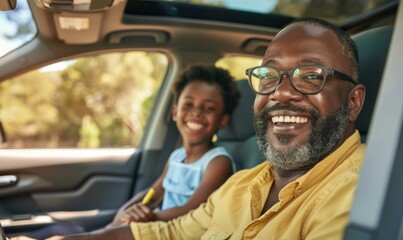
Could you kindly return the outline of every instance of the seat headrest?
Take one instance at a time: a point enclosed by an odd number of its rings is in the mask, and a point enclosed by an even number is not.
[[[363,83],[366,88],[366,99],[362,110],[357,120],[356,125],[357,128],[363,136],[365,142],[365,137],[368,131],[377,95],[380,85],[387,55],[393,31],[393,26],[383,26],[381,27],[375,28],[358,34],[352,37],[357,46],[359,58],[359,83]]]
[[[255,135],[255,130],[253,126],[252,113],[253,115],[253,106],[255,95],[249,85],[248,80],[238,80],[236,83],[241,95],[241,98],[239,104],[235,109],[226,127],[220,130],[217,134],[218,139],[226,141],[231,140],[239,141],[244,140],[250,137]]]
[[[234,160],[237,170],[249,168],[253,167],[263,162],[264,158],[258,147],[255,130],[253,124],[253,107],[255,96],[255,94],[250,87],[247,80],[238,80],[236,83],[241,95],[239,104],[234,111],[229,121],[228,125],[217,133],[217,145],[224,147],[230,153]]]

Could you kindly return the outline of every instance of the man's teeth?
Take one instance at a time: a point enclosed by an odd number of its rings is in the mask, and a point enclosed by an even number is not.
[[[188,128],[192,129],[193,130],[198,130],[202,128],[202,125],[197,123],[192,122],[188,122],[187,124]]]
[[[305,123],[309,120],[305,117],[293,116],[276,116],[272,117],[272,122],[275,123]]]

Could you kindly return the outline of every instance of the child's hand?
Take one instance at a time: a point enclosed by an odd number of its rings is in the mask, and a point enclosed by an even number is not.
[[[129,208],[125,210],[119,220],[120,220],[121,224],[128,224],[131,222],[145,222],[153,220],[155,216],[152,210],[148,207],[140,203],[133,205]]]

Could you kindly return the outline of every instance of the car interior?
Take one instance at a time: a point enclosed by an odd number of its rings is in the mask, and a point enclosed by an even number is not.
[[[5,83],[26,72],[60,61],[98,53],[138,50],[155,51],[166,55],[169,63],[153,103],[155,107],[150,114],[139,145],[119,148],[81,149],[68,147],[56,149],[7,149],[7,140],[11,138],[5,122],[0,119],[0,164],[0,231],[2,227],[8,237],[39,228],[57,221],[75,224],[90,230],[98,229],[110,222],[118,208],[132,196],[150,185],[160,175],[171,152],[182,143],[171,114],[173,99],[169,89],[179,71],[189,63],[216,63],[224,57],[239,56],[260,59],[271,39],[282,28],[296,17],[265,14],[257,15],[247,11],[222,9],[171,1],[107,0],[88,5],[61,4],[57,1],[27,0],[39,30],[37,35],[29,42],[17,49],[0,57],[0,84]],[[359,82],[366,86],[365,104],[357,120],[357,128],[368,148],[357,193],[345,239],[403,239],[403,192],[402,188],[403,178],[398,170],[402,168],[403,151],[402,98],[397,91],[403,88],[398,69],[401,64],[403,33],[403,10],[398,1],[391,0],[352,20],[345,22],[339,26],[349,32],[357,45],[359,56]],[[236,76],[236,83],[242,97],[227,126],[218,132],[216,144],[225,147],[235,160],[237,170],[250,168],[264,161],[263,155],[259,152],[252,120],[255,93],[251,89],[242,68],[243,76]],[[15,2],[0,1],[0,9],[14,11]],[[91,27],[86,30],[87,21],[91,22]],[[4,115],[0,104],[0,118]]]
[[[384,27],[375,28],[358,34],[352,37],[357,46],[359,57],[359,82],[366,86],[366,96],[365,103],[357,121],[357,128],[361,135],[363,142],[366,142],[371,118],[373,113],[377,95],[381,82],[383,72],[388,52],[393,30],[393,26],[382,26]]]

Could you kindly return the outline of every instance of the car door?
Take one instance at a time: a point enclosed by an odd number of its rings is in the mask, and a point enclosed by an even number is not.
[[[161,153],[169,152],[157,147],[148,148],[143,142],[148,131],[153,131],[163,142],[164,134],[148,126],[153,112],[162,111],[167,115],[166,106],[158,106],[156,99],[163,89],[163,79],[167,70],[167,60],[164,54],[144,51],[124,51],[92,54],[59,62],[18,75],[1,83],[1,117],[5,142],[0,153],[0,221],[7,234],[14,234],[33,230],[57,221],[78,225],[89,230],[99,228],[110,222],[118,208],[131,197],[137,185],[146,186],[159,175],[164,165],[164,161],[159,161]],[[174,140],[176,128],[172,127],[169,134]],[[127,67],[135,62],[142,67]],[[172,148],[176,141],[172,140],[172,146],[165,144],[165,148]],[[175,126],[169,123],[165,126]]]

